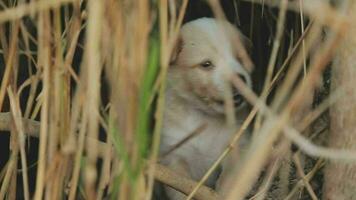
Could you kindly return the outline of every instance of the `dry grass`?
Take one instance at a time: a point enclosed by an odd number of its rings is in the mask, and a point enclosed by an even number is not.
[[[266,167],[266,175],[252,199],[265,199],[275,176],[282,176],[284,170],[284,180],[288,181],[289,166],[283,164],[292,142],[300,148],[288,160],[295,163],[299,177],[292,190],[281,192],[286,200],[291,198],[305,186],[312,199],[319,198],[309,182],[320,168],[324,159],[356,160],[356,153],[352,151],[326,148],[313,143],[312,134],[303,134],[331,104],[344,95],[342,87],[337,93],[332,93],[319,106],[312,108],[313,91],[320,87],[323,72],[331,60],[350,22],[343,14],[323,1],[305,1],[269,0],[261,1],[243,0],[280,8],[276,22],[276,30],[262,94],[258,95],[244,84],[239,78],[231,77],[231,81],[241,92],[253,107],[250,114],[227,148],[201,180],[197,182],[179,176],[157,163],[164,102],[165,80],[170,58],[189,0],[176,1],[86,0],[20,1],[10,0],[0,3],[0,48],[4,62],[1,66],[0,109],[0,130],[11,131],[9,142],[10,155],[1,173],[0,199],[12,199],[19,198],[17,181],[18,161],[20,161],[23,199],[101,199],[105,196],[115,199],[150,199],[153,192],[153,185],[155,178],[189,195],[187,199],[244,199]],[[229,196],[223,197],[203,185],[205,181],[230,151],[254,121],[253,137],[244,161],[230,176],[235,177]],[[299,13],[300,19],[309,18],[308,24],[301,20],[302,32],[291,44],[288,56],[279,55],[282,51],[287,9]],[[33,149],[25,142],[28,136],[38,136],[38,159],[36,163],[36,182],[32,186],[27,173],[28,169],[27,152]],[[320,158],[311,171],[304,171],[301,153]],[[210,0],[209,4],[217,18],[226,18],[218,1]],[[251,69],[253,65],[245,50],[240,52],[244,64]],[[322,29],[328,29],[333,33],[322,36]],[[19,78],[21,71],[26,71],[25,80]],[[107,91],[106,98],[102,97],[103,90]],[[270,96],[272,90],[276,90],[276,95]],[[278,59],[283,59],[283,64],[279,65]],[[271,103],[266,102],[272,97]]]

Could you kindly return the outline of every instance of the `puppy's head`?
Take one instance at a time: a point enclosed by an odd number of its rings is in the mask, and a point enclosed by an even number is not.
[[[177,95],[198,108],[208,113],[224,113],[224,101],[226,94],[226,90],[232,90],[234,105],[237,110],[243,106],[244,102],[242,97],[236,89],[231,89],[235,87],[226,87],[229,82],[229,75],[234,74],[238,76],[245,82],[247,86],[251,87],[251,80],[248,70],[243,66],[239,57],[241,49],[237,45],[243,36],[233,25],[225,21],[220,21],[210,18],[203,18],[184,24],[181,30],[180,36],[175,49],[172,54],[170,67],[168,74],[169,87],[172,88]]]

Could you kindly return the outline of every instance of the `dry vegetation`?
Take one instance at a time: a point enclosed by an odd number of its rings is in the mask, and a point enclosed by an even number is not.
[[[355,93],[347,85],[337,84],[329,95],[321,97],[318,103],[313,103],[315,89],[321,89],[323,73],[333,59],[350,26],[356,26],[355,14],[347,10],[355,7],[351,0],[339,9],[324,1],[280,0],[242,0],[257,6],[253,9],[269,9],[274,7],[278,9],[271,46],[262,92],[258,94],[248,88],[238,79],[232,79],[233,84],[240,90],[252,107],[251,112],[229,146],[207,173],[203,180],[196,182],[180,176],[163,166],[157,164],[166,76],[170,55],[185,14],[188,0],[175,1],[161,0],[154,1],[138,0],[1,0],[0,5],[0,81],[0,130],[11,137],[2,137],[8,157],[2,157],[0,199],[100,199],[107,197],[114,199],[151,199],[155,179],[189,195],[188,199],[223,199],[215,191],[203,185],[204,181],[219,165],[248,127],[252,127],[252,140],[244,160],[230,177],[234,177],[229,195],[223,198],[229,200],[242,199],[248,195],[253,199],[299,199],[305,188],[304,199],[321,199],[322,178],[315,178],[327,161],[350,163],[356,161],[355,136],[351,137],[350,145],[338,145],[325,148],[325,143],[329,122],[321,123],[325,113],[332,104],[340,99],[349,98],[344,94]],[[292,12],[305,19],[300,21],[301,34],[290,39],[289,46],[281,42],[285,33],[286,12]],[[217,18],[225,18],[224,12],[218,1],[210,0],[208,2]],[[323,199],[356,199],[356,188],[345,183],[351,196],[345,198],[331,195]],[[35,160],[29,161],[30,152],[36,152]],[[348,176],[356,177],[356,171],[351,169]],[[291,144],[297,145],[298,149],[291,151]],[[326,178],[327,185],[333,185],[332,180]],[[38,138],[38,142],[33,142],[30,137]],[[314,179],[318,186],[309,183]],[[352,106],[351,115],[356,111]]]

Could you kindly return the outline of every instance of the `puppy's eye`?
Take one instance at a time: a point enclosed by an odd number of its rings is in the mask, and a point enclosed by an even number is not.
[[[211,61],[205,61],[201,63],[200,66],[205,69],[210,69],[214,67],[214,66]]]

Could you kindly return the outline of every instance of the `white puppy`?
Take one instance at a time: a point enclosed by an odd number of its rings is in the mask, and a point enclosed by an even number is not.
[[[178,172],[195,180],[199,181],[202,177],[227,146],[232,137],[234,132],[238,129],[245,117],[246,111],[242,97],[237,90],[232,90],[233,100],[236,112],[237,126],[232,127],[227,125],[224,115],[224,98],[230,87],[226,87],[227,79],[227,73],[234,73],[244,80],[248,86],[251,86],[251,81],[249,73],[242,65],[238,58],[239,52],[236,43],[243,37],[235,27],[226,21],[220,21],[210,18],[202,18],[188,23],[182,27],[179,40],[172,57],[168,73],[165,109],[160,152],[164,154],[169,151],[190,134],[199,127],[205,124],[206,128],[200,133],[171,152],[166,156],[164,156],[162,162]],[[184,199],[185,195],[167,187],[166,190],[168,197],[173,200]],[[206,184],[214,188],[217,180],[217,173],[209,178]],[[226,162],[224,162],[222,167],[223,173],[227,170]],[[242,141],[247,140],[243,138]]]

